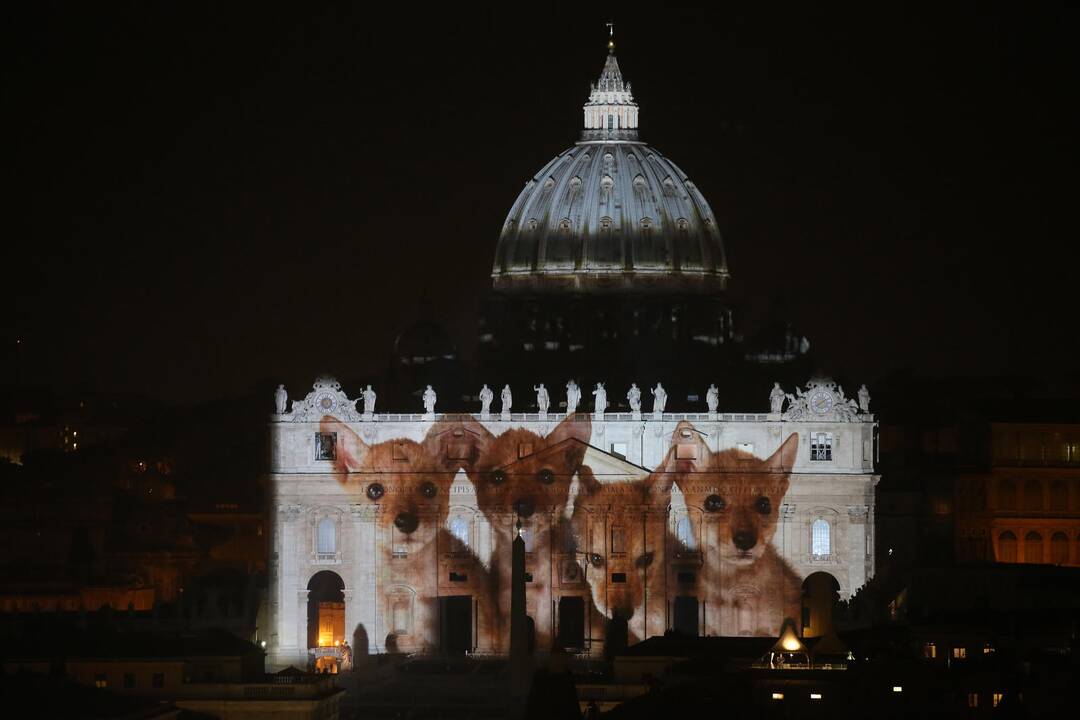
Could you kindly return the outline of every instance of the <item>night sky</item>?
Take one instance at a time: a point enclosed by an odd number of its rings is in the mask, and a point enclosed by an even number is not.
[[[1080,319],[1077,307],[1077,11],[1052,2],[906,9],[893,2],[830,15],[806,4],[747,11],[747,3],[677,4],[524,3],[493,9],[429,11],[409,2],[398,15],[378,15],[365,4],[132,3],[46,3],[4,16],[7,216],[2,264],[13,301],[1,319],[3,386],[18,375],[22,384],[140,393],[169,402],[192,402],[250,390],[258,381],[284,381],[298,396],[319,371],[354,378],[385,368],[396,331],[429,316],[447,325],[468,358],[499,229],[516,195],[534,172],[577,139],[588,89],[604,65],[607,11],[615,7],[617,56],[641,109],[642,137],[681,167],[710,201],[723,233],[743,328],[747,333],[773,317],[788,317],[811,341],[824,369],[873,382],[903,369],[926,375],[1075,375]]]

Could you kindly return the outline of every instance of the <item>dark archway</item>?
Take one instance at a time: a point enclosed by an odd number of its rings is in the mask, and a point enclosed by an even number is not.
[[[308,633],[307,648],[330,647],[339,647],[345,640],[344,605],[344,582],[339,575],[331,571],[320,571],[311,578],[307,586],[308,592],[307,612],[308,616]]]
[[[802,609],[801,628],[803,637],[819,637],[827,634],[833,629],[833,611],[838,599],[840,587],[835,577],[825,571],[819,571],[806,576],[802,585]]]

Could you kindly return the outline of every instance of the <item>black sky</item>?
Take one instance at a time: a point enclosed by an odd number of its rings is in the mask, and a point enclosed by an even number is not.
[[[395,331],[421,317],[434,317],[453,330],[466,352],[501,222],[527,178],[578,137],[582,104],[604,61],[606,4],[533,3],[430,11],[412,3],[378,16],[367,4],[139,3],[40,5],[5,17],[8,218],[3,266],[14,304],[1,322],[4,378],[15,378],[14,339],[23,340],[19,368],[22,383],[144,393],[169,401],[192,401],[244,390],[269,377],[302,386],[321,370],[352,377],[384,366]],[[825,11],[803,4],[746,9],[739,4],[618,6],[618,59],[641,108],[642,134],[698,184],[719,219],[746,328],[781,313],[810,338],[827,368],[872,380],[904,367],[929,375],[1061,374],[1075,371],[1080,326],[1076,298],[1077,10],[1041,1],[1007,6],[864,4],[849,12]]]

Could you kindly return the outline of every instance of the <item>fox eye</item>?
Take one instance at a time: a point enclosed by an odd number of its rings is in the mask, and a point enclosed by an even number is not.
[[[490,475],[490,480],[491,484],[496,486],[501,485],[506,481],[506,474],[503,470],[499,469],[500,470],[494,470]]]
[[[713,494],[708,496],[705,500],[704,505],[705,510],[709,512],[719,512],[724,510],[726,506],[724,499],[718,495]]]
[[[544,468],[538,474],[538,478],[541,483],[546,484],[551,484],[555,479],[554,474],[550,469]]]
[[[600,568],[604,563],[604,559],[601,555],[597,553],[593,553],[590,557],[590,561],[593,567]]]
[[[433,482],[427,481],[420,485],[420,493],[426,498],[433,498],[437,493],[437,487]]]
[[[771,512],[771,503],[769,498],[763,496],[758,498],[755,504],[755,507],[758,512],[762,514],[767,514]]]
[[[376,501],[383,497],[385,490],[383,486],[379,483],[372,483],[367,487],[366,492],[367,497],[371,500]]]
[[[650,551],[643,553],[636,561],[636,566],[640,568],[648,567],[652,564],[654,557],[654,553]]]

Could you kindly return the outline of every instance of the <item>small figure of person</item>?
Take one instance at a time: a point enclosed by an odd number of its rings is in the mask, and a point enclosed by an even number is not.
[[[603,382],[598,382],[592,392],[595,398],[594,403],[594,409],[596,414],[601,415],[605,412],[607,404],[606,391]]]
[[[485,383],[482,388],[479,394],[479,398],[481,402],[481,413],[482,417],[487,417],[490,413],[490,406],[493,400],[493,392]]]
[[[426,414],[430,416],[434,414],[436,399],[436,394],[431,385],[427,385],[423,395],[423,402]]]
[[[653,405],[653,411],[654,415],[659,415],[663,413],[665,409],[667,397],[667,394],[661,383],[658,382],[655,388],[650,391],[654,398]]]
[[[641,392],[636,383],[632,383],[631,387],[627,393],[627,397],[631,411],[634,413],[640,413],[641,407]]]
[[[567,395],[567,410],[566,408],[567,415],[573,415],[576,411],[581,399],[581,392],[580,388],[575,381],[571,379],[566,385]]]
[[[363,405],[363,413],[369,415],[373,414],[374,412],[376,400],[376,394],[369,383],[362,393]]]
[[[543,383],[540,383],[539,386],[534,386],[534,390],[537,394],[537,403],[540,415],[545,416],[549,410],[550,400],[549,394]]]
[[[275,404],[275,411],[277,415],[285,414],[288,397],[287,392],[283,384],[279,384],[274,394]]]
[[[512,393],[509,385],[507,383],[501,391],[501,415],[509,415],[512,404]]]
[[[778,414],[782,412],[784,401],[787,399],[788,395],[781,387],[779,382],[775,382],[769,396],[770,402],[770,411],[775,414]]]
[[[869,413],[870,394],[865,384],[863,384],[859,389],[857,395],[859,408],[862,413]]]
[[[706,401],[708,413],[715,415],[718,407],[718,390],[714,383],[710,385],[706,393]]]

